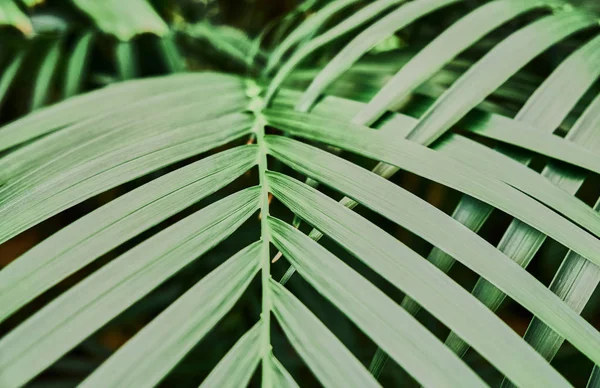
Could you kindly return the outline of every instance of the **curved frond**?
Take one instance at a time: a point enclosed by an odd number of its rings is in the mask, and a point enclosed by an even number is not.
[[[277,72],[270,83],[265,98],[267,105],[285,80],[290,74],[305,58],[318,49],[366,23],[395,5],[405,2],[405,0],[380,0],[365,6],[342,22],[329,30],[324,32],[300,47],[285,63]]]
[[[423,387],[486,386],[489,382],[475,364],[461,359],[470,346],[500,373],[503,386],[568,387],[571,383],[550,363],[565,340],[596,365],[600,364],[600,331],[580,315],[600,281],[600,213],[577,192],[600,174],[600,99],[598,92],[600,45],[597,17],[562,0],[493,0],[475,8],[458,0],[305,1],[272,32],[266,29],[253,40],[237,29],[204,21],[171,30],[147,0],[129,2],[73,0],[99,27],[67,40],[65,34],[51,42],[37,67],[30,114],[0,128],[0,245],[78,205],[102,202],[0,269],[0,322],[10,328],[0,339],[0,386],[10,388],[26,385],[109,324],[138,308],[151,310],[132,337],[83,379],[81,387],[154,386],[165,382],[197,345],[206,347],[214,331],[227,330],[227,317],[250,298],[253,306],[235,318],[245,326],[234,335],[213,370],[192,371],[205,376],[201,386],[246,386],[260,380],[263,387],[297,387],[304,383],[290,358],[306,367],[324,387],[374,387],[388,357]],[[245,77],[217,72],[182,73],[188,54],[175,46],[176,32],[218,51],[245,72]],[[76,97],[87,83],[86,73],[98,34],[114,35],[109,66],[122,82]],[[525,269],[548,237],[565,248],[563,262],[549,287]],[[388,52],[377,45],[445,13],[451,14],[434,37]],[[156,58],[172,75],[129,81],[146,73],[134,35],[151,32]],[[507,295],[534,316],[523,339],[496,312]],[[438,184],[456,199],[442,204],[391,177],[402,170],[418,181]],[[27,49],[18,48],[0,76],[0,103],[24,67]],[[360,334],[361,346],[354,346],[322,315],[334,307],[350,331]],[[0,21],[25,29],[28,19],[12,1],[0,7]],[[456,260],[480,277],[472,291],[466,289],[448,272]],[[498,210],[511,218],[498,225],[498,245],[478,233]],[[544,58],[548,50],[560,52],[545,74],[531,74],[527,65]],[[432,330],[415,316],[423,307],[446,331]],[[431,250],[418,249],[402,234],[406,231],[424,241]],[[165,297],[156,293],[191,274]],[[56,292],[60,295],[38,309],[32,305]],[[56,91],[67,100],[48,107]],[[370,365],[363,349],[378,348]],[[599,375],[597,365],[588,384],[595,385]],[[366,207],[366,213],[351,210],[359,204]],[[289,282],[295,272],[304,282]],[[207,275],[194,271],[201,263]],[[322,296],[327,307],[317,311]]]
[[[5,101],[7,92],[16,76],[20,68],[25,57],[25,52],[20,52],[11,60],[8,66],[4,69],[3,73],[0,77],[0,108]],[[0,150],[4,149],[3,146]]]
[[[49,50],[46,54],[38,71],[30,109],[33,111],[38,109],[45,105],[48,98],[51,83],[56,71],[60,54],[61,54],[63,41],[59,39],[52,43]]]

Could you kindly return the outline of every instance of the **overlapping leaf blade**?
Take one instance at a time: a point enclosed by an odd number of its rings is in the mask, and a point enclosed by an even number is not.
[[[166,66],[169,72],[173,73],[182,72],[186,70],[186,63],[184,58],[178,48],[176,44],[176,38],[174,34],[170,34],[159,39],[157,39],[158,47],[159,51],[162,56]]]
[[[525,345],[517,335],[479,303],[469,296],[467,292],[408,248],[362,217],[313,189],[281,174],[270,173],[269,184],[276,197],[303,219],[338,242],[371,268],[397,287],[426,304],[429,311],[450,327],[458,331],[489,360],[508,376],[524,385],[532,385],[545,378],[552,382],[557,378],[540,357]],[[532,374],[532,368],[536,368],[536,372]],[[511,352],[510,358],[505,356]]]
[[[369,102],[352,120],[356,123],[370,125],[389,109],[392,109],[420,84],[424,82],[453,58],[487,34],[502,24],[528,11],[538,8],[549,6],[550,2],[522,0],[495,0],[476,9],[455,23],[414,56],[398,72]]]
[[[245,115],[229,115],[224,118],[188,126],[175,133],[168,133],[147,139],[142,143],[136,143],[94,159],[60,175],[53,179],[49,179],[30,189],[30,185],[21,189],[19,193],[7,199],[0,211],[5,226],[0,237],[0,241],[5,241],[32,226],[92,196],[170,164],[229,142],[249,132],[251,123]],[[36,189],[24,195],[23,191]]]
[[[309,55],[321,47],[370,21],[379,14],[396,5],[403,3],[406,0],[378,0],[367,5],[351,16],[342,22],[303,45],[292,55],[278,71],[270,82],[269,87],[266,93],[265,100],[268,104],[285,80],[298,65]]]
[[[264,73],[269,73],[280,62],[283,57],[290,49],[299,44],[305,39],[317,32],[326,21],[345,8],[349,7],[359,2],[359,0],[342,0],[330,2],[320,9],[314,14],[309,16],[306,20],[296,27],[281,43],[277,45],[269,56],[268,61],[265,67]]]
[[[473,133],[482,134],[486,137],[510,144],[526,150],[530,150],[574,165],[589,170],[593,172],[600,173],[600,161],[597,154],[577,146],[569,142],[565,142],[559,136],[542,134],[526,129],[519,130],[513,126],[509,127],[502,127],[494,125],[489,125],[483,130],[476,126],[471,126],[470,129]]]
[[[383,17],[360,33],[337,54],[319,73],[304,93],[296,108],[300,111],[304,112],[308,111],[323,91],[345,71],[349,69],[359,58],[381,41],[420,17],[444,7],[448,6],[461,0],[422,0],[410,2],[400,7],[393,12]]]
[[[454,159],[403,139],[372,132],[365,128],[331,120],[314,118],[305,114],[289,112],[284,115],[269,111],[265,114],[270,123],[280,127],[293,134],[313,140],[320,141],[390,163],[427,178],[464,192],[503,210],[546,233],[562,243],[570,247],[581,237],[581,243],[575,250],[596,263],[600,263],[600,240],[571,224],[539,203],[510,186],[487,176],[466,164],[459,163]],[[590,220],[586,227],[596,228],[595,234],[600,236],[600,230],[596,213],[589,209]],[[372,133],[367,140],[363,133]],[[328,127],[328,131],[320,131],[324,127]],[[573,235],[567,231],[573,227]],[[555,227],[561,225],[560,229]]]
[[[133,79],[138,77],[139,71],[139,65],[137,59],[136,46],[134,41],[122,41],[117,43],[115,50],[115,65],[119,78],[124,81]]]
[[[91,196],[172,163],[211,149],[235,139],[251,130],[252,118],[242,113],[231,113],[244,110],[247,102],[244,94],[234,90],[226,97],[216,102],[206,103],[206,99],[200,99],[196,102],[181,104],[171,111],[180,113],[175,119],[161,113],[148,115],[145,120],[131,121],[131,114],[136,111],[126,109],[108,119],[102,116],[65,129],[7,155],[0,163],[5,184],[0,190],[0,197],[3,202],[0,208],[5,226],[0,241],[4,241],[30,226]],[[155,104],[181,102],[198,93],[197,89],[192,91],[171,93],[171,98],[160,96],[156,98]],[[143,112],[153,108],[153,104],[139,104],[138,112]],[[81,130],[93,125],[91,130]],[[206,108],[199,111],[198,106]]]
[[[43,60],[38,72],[34,87],[32,100],[30,108],[32,111],[40,108],[46,104],[52,85],[51,85],[57,68],[62,49],[63,41],[62,39],[58,39],[52,43],[49,50]]]
[[[600,267],[588,261],[570,250],[565,257],[554,278],[549,287],[550,290],[556,294],[578,313],[581,313],[600,282]],[[558,352],[564,342],[564,338],[559,335],[541,321],[534,317],[523,338],[529,343],[543,356],[550,362]],[[589,381],[595,380],[595,376],[598,372],[598,366],[595,365]],[[504,380],[501,387],[510,387],[513,385],[509,381]],[[595,210],[600,211],[600,201],[596,203]]]
[[[1,107],[6,98],[6,95],[10,87],[18,72],[25,57],[25,52],[21,52],[16,54],[12,60],[4,70],[0,78],[0,107]],[[0,146],[0,150],[5,149]]]
[[[423,116],[417,125],[407,137],[412,140],[422,144],[429,145],[445,132],[474,107],[532,59],[559,41],[578,31],[592,26],[597,23],[593,17],[587,14],[574,11],[572,12],[560,12],[555,15],[546,17],[521,29],[500,43],[478,62],[447,90]]]
[[[559,299],[519,266],[484,240],[434,207],[384,179],[351,163],[313,147],[281,137],[268,137],[269,152],[280,160],[308,176],[330,186],[363,204],[376,212],[405,227],[446,252],[491,282],[567,338],[570,342],[595,362],[600,361],[600,334],[588,323],[576,314]],[[286,148],[293,148],[292,153]],[[533,294],[536,299],[530,299]]]
[[[583,309],[600,281],[600,271],[596,265],[591,263],[570,250],[565,257],[549,287],[554,292],[576,311],[580,313]],[[552,361],[565,339],[534,317],[523,337],[546,358]],[[600,115],[600,95],[590,105],[578,121],[573,129],[569,132],[568,136],[572,141],[584,144],[591,148],[597,147],[600,141],[599,132],[590,129],[596,128]],[[574,191],[583,183],[585,176],[562,166],[551,164],[544,171],[558,185]],[[597,201],[595,210],[600,209]],[[598,372],[596,365],[594,373]]]
[[[518,136],[528,135],[538,132],[551,132],[566,116],[585,92],[600,74],[600,70],[593,65],[600,57],[600,37],[596,37],[564,61],[538,89],[517,115],[516,120],[530,123],[539,129],[532,131],[522,131]],[[528,265],[545,239],[546,235],[514,219],[498,245],[498,248],[524,267]],[[566,140],[574,140],[592,150],[599,140],[593,126],[589,126],[588,115],[596,116],[597,103],[590,106],[571,130]],[[556,165],[548,165],[541,174],[570,195],[574,195],[583,182],[584,177],[575,175],[570,170],[556,169]],[[498,308],[504,299],[504,295],[482,279],[472,292],[494,310]],[[468,348],[463,341],[451,334],[448,339],[448,343],[459,354],[464,354]],[[476,214],[482,205],[468,201],[472,206],[465,208],[458,207],[454,213],[467,210]],[[569,84],[569,93],[563,93],[559,98],[555,95],[565,89],[565,79],[573,79]],[[512,154],[512,157],[522,163],[528,163],[530,158]],[[557,150],[564,148],[558,145],[553,148]],[[576,144],[569,141],[565,144]],[[496,133],[500,128],[496,126]],[[537,144],[544,144],[538,140]],[[536,148],[536,144],[530,143]]]

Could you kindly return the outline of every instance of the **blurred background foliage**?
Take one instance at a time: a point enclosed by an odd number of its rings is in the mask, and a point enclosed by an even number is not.
[[[327,1],[271,0],[156,0],[69,0],[0,0],[0,124],[5,124],[31,111],[80,93],[128,79],[160,75],[183,71],[215,70],[240,73],[267,82],[272,72],[266,72],[265,67],[274,48],[303,20],[311,16],[311,10]],[[73,387],[149,321],[219,263],[256,238],[256,222],[252,220],[234,242],[227,240],[122,314],[64,357],[29,385],[35,387]],[[465,13],[485,1],[467,0],[426,17],[381,43],[328,89],[328,93],[366,101],[417,51]],[[164,387],[196,387],[243,332],[250,327],[260,312],[260,285],[255,283],[239,303],[163,382]],[[574,47],[574,43],[587,37],[579,34],[542,55],[485,101],[482,108],[512,116],[539,84]],[[5,265],[44,238],[103,204],[159,175],[178,167],[174,166],[97,196],[45,222],[0,246],[0,267]],[[510,23],[492,33],[419,88],[400,108],[405,113],[418,115],[492,45],[519,27],[521,21]],[[377,347],[337,310],[303,282],[299,276],[288,284],[360,360],[367,365]],[[152,234],[197,209],[234,191],[227,187],[213,196],[122,246],[55,287],[0,325],[0,334],[5,333],[54,297],[97,268]],[[460,194],[406,172],[394,176],[393,181],[449,213],[458,201]],[[288,80],[287,87],[305,88],[325,61],[333,56],[352,36],[346,36],[312,55]],[[566,343],[552,364],[578,387],[586,383],[578,380],[592,367],[590,361]],[[537,257],[527,269],[545,284],[549,284],[566,249],[549,239],[538,253],[544,263]],[[280,334],[273,336],[279,358],[302,386],[317,386],[317,381]],[[361,213],[424,256],[431,247],[426,242],[364,208]],[[497,313],[522,335],[531,318],[530,313],[508,299]],[[496,211],[480,234],[490,242],[497,243],[511,218]],[[473,350],[465,358],[489,383],[498,384],[503,377]],[[393,386],[415,384],[401,369],[390,361],[380,380],[384,385]],[[457,263],[450,275],[469,290],[476,281],[477,275]],[[449,333],[447,328],[424,311],[417,317],[442,339]],[[399,302],[403,295],[364,268],[356,268]],[[578,195],[589,204],[598,196],[599,182],[591,180]],[[325,29],[344,18],[369,1],[358,1],[326,23]],[[579,0],[572,2],[596,12],[600,9],[598,0]],[[600,313],[588,308],[582,315],[600,328]],[[342,259],[349,255],[329,242],[326,246]],[[286,270],[281,260],[273,269],[276,279]],[[589,306],[598,306],[600,297],[597,292]],[[541,158],[532,167],[540,169],[546,162]],[[587,99],[599,91],[597,84]],[[246,185],[257,178],[250,175],[246,181]]]

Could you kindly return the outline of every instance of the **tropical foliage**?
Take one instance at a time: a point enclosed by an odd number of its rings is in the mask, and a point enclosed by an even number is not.
[[[82,278],[0,338],[0,387],[19,387],[34,379],[107,324],[145,301],[159,304],[156,291],[183,272],[191,276],[171,303],[80,383],[84,387],[153,386],[162,382],[198,343],[205,353],[203,338],[250,299],[257,307],[254,319],[202,381],[201,387],[244,386],[256,378],[266,387],[299,385],[280,355],[292,348],[324,387],[375,386],[389,358],[422,386],[568,386],[573,384],[551,364],[565,340],[594,364],[600,364],[600,331],[580,315],[600,281],[600,206],[577,194],[587,185],[598,200],[597,175],[600,171],[600,41],[598,15],[562,0],[496,0],[474,4],[459,0],[356,0],[308,1],[251,40],[237,29],[204,23],[170,25],[144,0],[123,2],[74,0],[73,5],[89,16],[97,30],[115,37],[117,79],[136,77],[131,39],[142,32],[156,34],[173,74],[121,82],[76,97],[95,31],[78,37],[65,70],[64,101],[43,109],[62,45],[56,42],[41,64],[34,88],[32,113],[0,129],[0,243],[6,242],[59,214],[119,187],[119,195],[48,237],[0,270],[0,321],[6,321],[74,276]],[[324,320],[306,295],[327,299],[330,313],[345,315],[377,348],[369,365]],[[172,38],[176,32],[191,41],[204,41],[235,67],[229,71],[180,72],[187,66]],[[534,259],[544,261],[544,241],[553,240],[562,262],[548,286],[525,269]],[[534,315],[522,337],[495,313],[507,296]],[[415,176],[448,192],[444,206],[411,190],[396,179],[398,173]],[[6,1],[0,10],[1,21],[29,34],[35,30],[19,4]],[[463,358],[470,347],[506,378],[494,380]],[[456,261],[479,276],[472,289],[465,289],[449,272]],[[24,58],[16,54],[1,74],[0,97],[5,94]],[[449,330],[443,338],[416,317],[422,308]],[[600,370],[591,366],[575,379],[600,387]],[[296,293],[291,281],[306,282],[315,294]],[[218,250],[229,252],[225,260],[208,260]],[[485,228],[496,230],[497,240],[485,238]],[[547,71],[531,71],[537,61],[543,61]],[[394,236],[398,226],[412,238]],[[203,259],[212,270],[196,271]],[[427,23],[436,16],[445,23]]]

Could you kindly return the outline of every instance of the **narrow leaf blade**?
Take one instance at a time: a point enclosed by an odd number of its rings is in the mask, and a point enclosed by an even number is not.
[[[354,118],[353,122],[366,125],[370,125],[388,110],[391,110],[421,84],[432,76],[461,52],[471,46],[490,32],[504,23],[530,10],[548,6],[546,2],[515,0],[496,0],[481,6],[465,16],[439,35],[430,43],[416,54],[408,63],[404,65]]]
[[[360,328],[391,355],[409,373],[425,386],[484,386],[479,377],[454,355],[443,346],[440,341],[377,288],[340,260],[308,237],[291,226],[279,220],[270,218],[270,228],[272,241],[304,278],[343,312]],[[295,318],[296,325],[294,332],[310,327],[308,323]],[[348,375],[347,365],[330,368],[342,375],[336,378]],[[364,382],[358,384],[358,380],[355,376],[346,383],[353,386],[365,386]],[[333,352],[335,348],[323,347],[330,350],[327,358],[338,359]],[[371,375],[361,365],[361,369],[373,380]],[[319,369],[326,367],[321,361],[318,365]],[[282,309],[282,305],[276,306],[276,311]],[[313,366],[313,371],[317,374],[317,367]],[[333,380],[330,385],[339,386]],[[285,289],[279,284],[278,289]],[[308,333],[316,331],[312,329]]]
[[[94,32],[87,32],[78,38],[72,53],[69,59],[67,66],[65,78],[65,83],[63,89],[63,98],[65,99],[74,96],[80,92],[82,85],[82,81],[87,69],[86,68],[89,61],[89,56],[93,45],[94,37]]]
[[[334,387],[340,384],[349,387],[378,387],[379,385],[354,356],[327,328],[324,324],[319,321],[294,295],[277,282],[270,282],[273,299],[273,311],[277,319],[291,343],[325,387]]]
[[[260,338],[262,321],[260,321],[242,336],[210,373],[200,386],[205,388],[230,386],[233,387],[246,387],[260,360]]]
[[[102,387],[119,385],[136,386],[155,386],[233,306],[240,297],[258,271],[261,246],[260,242],[251,245],[234,255],[210,273],[179,298],[139,332],[96,370],[82,383],[80,387]],[[257,365],[258,357],[252,357],[247,365],[248,369],[241,372],[249,378],[252,372],[251,367]],[[256,335],[247,337],[249,342],[255,339]],[[249,357],[257,352],[251,347]],[[236,380],[243,381],[243,376],[239,376]]]
[[[254,187],[239,192],[213,204],[162,231],[108,264],[57,298],[0,340],[0,380],[9,386],[21,386],[49,366],[60,357],[99,328],[199,256],[217,244],[232,233],[258,209],[259,188]]]
[[[382,41],[411,23],[417,19],[446,6],[456,3],[461,0],[422,0],[405,4],[394,11],[378,20],[359,34],[340,51],[319,73],[302,96],[295,108],[302,112],[307,112],[324,90],[347,70],[362,56]]]
[[[484,240],[433,206],[373,173],[325,152],[306,145],[295,147],[293,151],[287,149],[286,144],[294,141],[280,136],[268,136],[267,140],[269,151],[273,156],[308,176],[330,186],[356,200],[376,212],[405,227],[446,252],[485,278],[547,323],[595,362],[600,361],[600,334],[588,323],[575,313],[527,272]],[[544,303],[539,302],[540,297],[544,297]],[[536,295],[536,299],[531,299],[531,295]]]
[[[553,16],[546,17],[516,32],[495,47],[447,90],[424,115],[407,138],[422,144],[429,145],[445,132],[461,118],[527,63],[541,53],[559,41],[578,31],[592,26],[596,21],[588,14],[574,11],[570,12],[560,12]]]
[[[4,320],[12,313],[60,281],[126,241],[209,195],[232,181],[250,168],[256,163],[257,148],[253,146],[242,146],[207,158],[157,179],[109,203],[68,226],[36,246],[0,271],[0,321]]]

